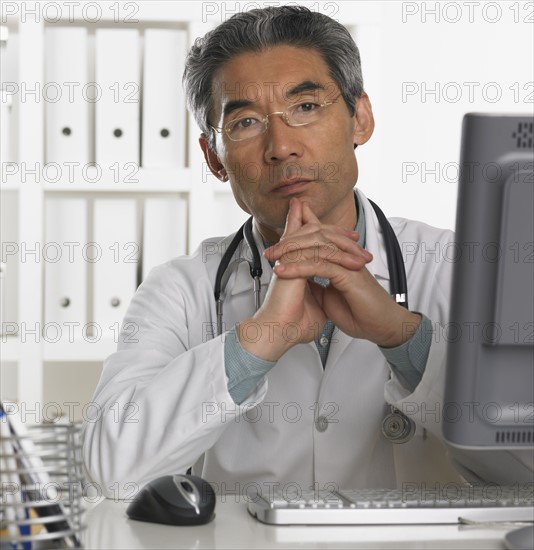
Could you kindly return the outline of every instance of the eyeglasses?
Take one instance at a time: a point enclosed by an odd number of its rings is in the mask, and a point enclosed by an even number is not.
[[[238,142],[248,140],[261,135],[266,132],[269,126],[269,117],[274,115],[281,116],[282,119],[288,126],[293,127],[305,126],[318,121],[323,118],[327,106],[334,104],[339,96],[339,95],[331,101],[324,100],[321,104],[310,101],[305,101],[294,104],[290,106],[283,112],[274,112],[266,115],[262,115],[252,112],[248,113],[244,113],[239,117],[229,121],[222,128],[211,126],[214,130],[220,133],[223,132],[231,141]]]

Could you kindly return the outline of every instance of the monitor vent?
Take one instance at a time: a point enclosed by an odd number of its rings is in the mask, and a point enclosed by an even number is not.
[[[534,430],[517,430],[515,431],[509,430],[507,431],[496,431],[496,443],[503,444],[527,444],[534,443]]]
[[[519,122],[517,130],[512,134],[512,138],[515,140],[517,148],[533,148],[533,130],[534,122]]]

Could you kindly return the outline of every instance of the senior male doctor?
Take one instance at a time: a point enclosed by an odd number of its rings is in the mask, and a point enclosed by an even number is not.
[[[357,190],[358,167],[354,149],[371,139],[374,123],[370,100],[363,88],[358,50],[347,30],[329,17],[295,6],[254,10],[236,15],[196,42],[188,56],[184,78],[189,104],[203,132],[199,142],[212,173],[223,182],[229,182],[238,205],[253,216],[253,240],[262,257],[261,306],[256,312],[248,262],[234,263],[224,291],[223,334],[216,335],[217,315],[213,292],[217,270],[233,236],[206,240],[192,256],[175,258],[153,270],[134,296],[124,321],[138,327],[134,341],[124,332],[117,350],[106,362],[94,399],[103,412],[95,422],[87,421],[84,430],[84,458],[89,475],[100,484],[105,495],[123,494],[157,477],[189,470],[209,480],[220,492],[247,493],[282,488],[399,487],[404,483],[451,481],[459,479],[447,458],[440,437],[439,419],[444,377],[445,339],[432,337],[438,323],[447,323],[452,264],[444,261],[423,262],[418,254],[405,258],[410,309],[398,304],[389,293],[389,276],[382,229],[366,196]],[[445,247],[454,238],[451,232],[397,217],[390,221],[402,250],[403,244]],[[417,428],[402,444],[395,443],[382,432],[383,421],[393,407],[411,411]],[[232,259],[253,258],[248,243],[242,240]],[[256,170],[243,170],[253,162]]]

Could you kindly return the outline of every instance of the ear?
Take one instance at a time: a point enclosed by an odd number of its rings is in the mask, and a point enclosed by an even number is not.
[[[356,97],[354,124],[353,141],[355,146],[364,144],[369,140],[373,133],[375,124],[370,101],[368,96],[364,91],[357,99]]]
[[[228,181],[228,177],[227,172],[216,153],[210,146],[206,135],[203,132],[199,138],[199,144],[202,150],[207,164],[210,170],[215,177],[221,181],[225,182]]]

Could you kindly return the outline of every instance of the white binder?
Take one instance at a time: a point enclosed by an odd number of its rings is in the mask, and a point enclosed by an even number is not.
[[[12,96],[3,90],[0,90],[1,101],[0,104],[0,162],[5,163],[15,162],[12,150],[11,127],[12,129]],[[3,169],[0,173],[3,175]]]
[[[99,260],[94,262],[93,280],[94,284],[93,297],[93,317],[103,338],[116,336],[117,327],[121,324],[130,301],[137,287],[137,272],[139,261],[139,247],[137,235],[137,203],[136,199],[116,198],[94,199],[93,239],[101,254]]]
[[[142,268],[143,278],[144,280],[152,268],[186,252],[187,220],[187,200],[180,197],[170,197],[166,198],[146,198],[144,207],[142,253]]]
[[[121,171],[125,169],[125,164],[129,162],[139,165],[139,121],[140,99],[140,77],[139,32],[134,29],[97,29],[95,35],[95,67],[96,81],[102,94],[100,100],[95,103],[95,132],[96,142],[95,153],[96,161],[104,173],[109,173],[109,167],[117,163]]]
[[[56,323],[60,325],[61,334],[69,334],[69,326],[63,323],[80,323],[71,331],[81,336],[81,331],[87,321],[87,276],[88,264],[84,257],[87,241],[87,204],[84,198],[47,198],[45,205],[45,241],[42,252],[45,271],[45,323]]]
[[[89,103],[86,99],[88,78],[88,44],[87,29],[80,27],[45,27],[45,78],[46,82],[42,89],[45,98],[46,134],[46,162],[51,163],[78,162],[82,168],[89,162],[89,147],[92,128],[89,123]],[[62,171],[68,172],[67,168],[61,167]]]
[[[143,119],[142,142],[142,166],[148,168],[182,168],[185,164],[185,134],[186,118],[184,94],[181,81],[184,68],[187,43],[186,31],[165,29],[146,29],[144,37]]]
[[[1,264],[0,289],[0,335],[5,333],[13,335],[18,332],[19,319],[18,310],[18,284],[21,255],[20,250],[21,243],[18,237],[17,225],[18,209],[18,191],[1,191],[0,199],[0,245],[2,252],[0,259]]]

